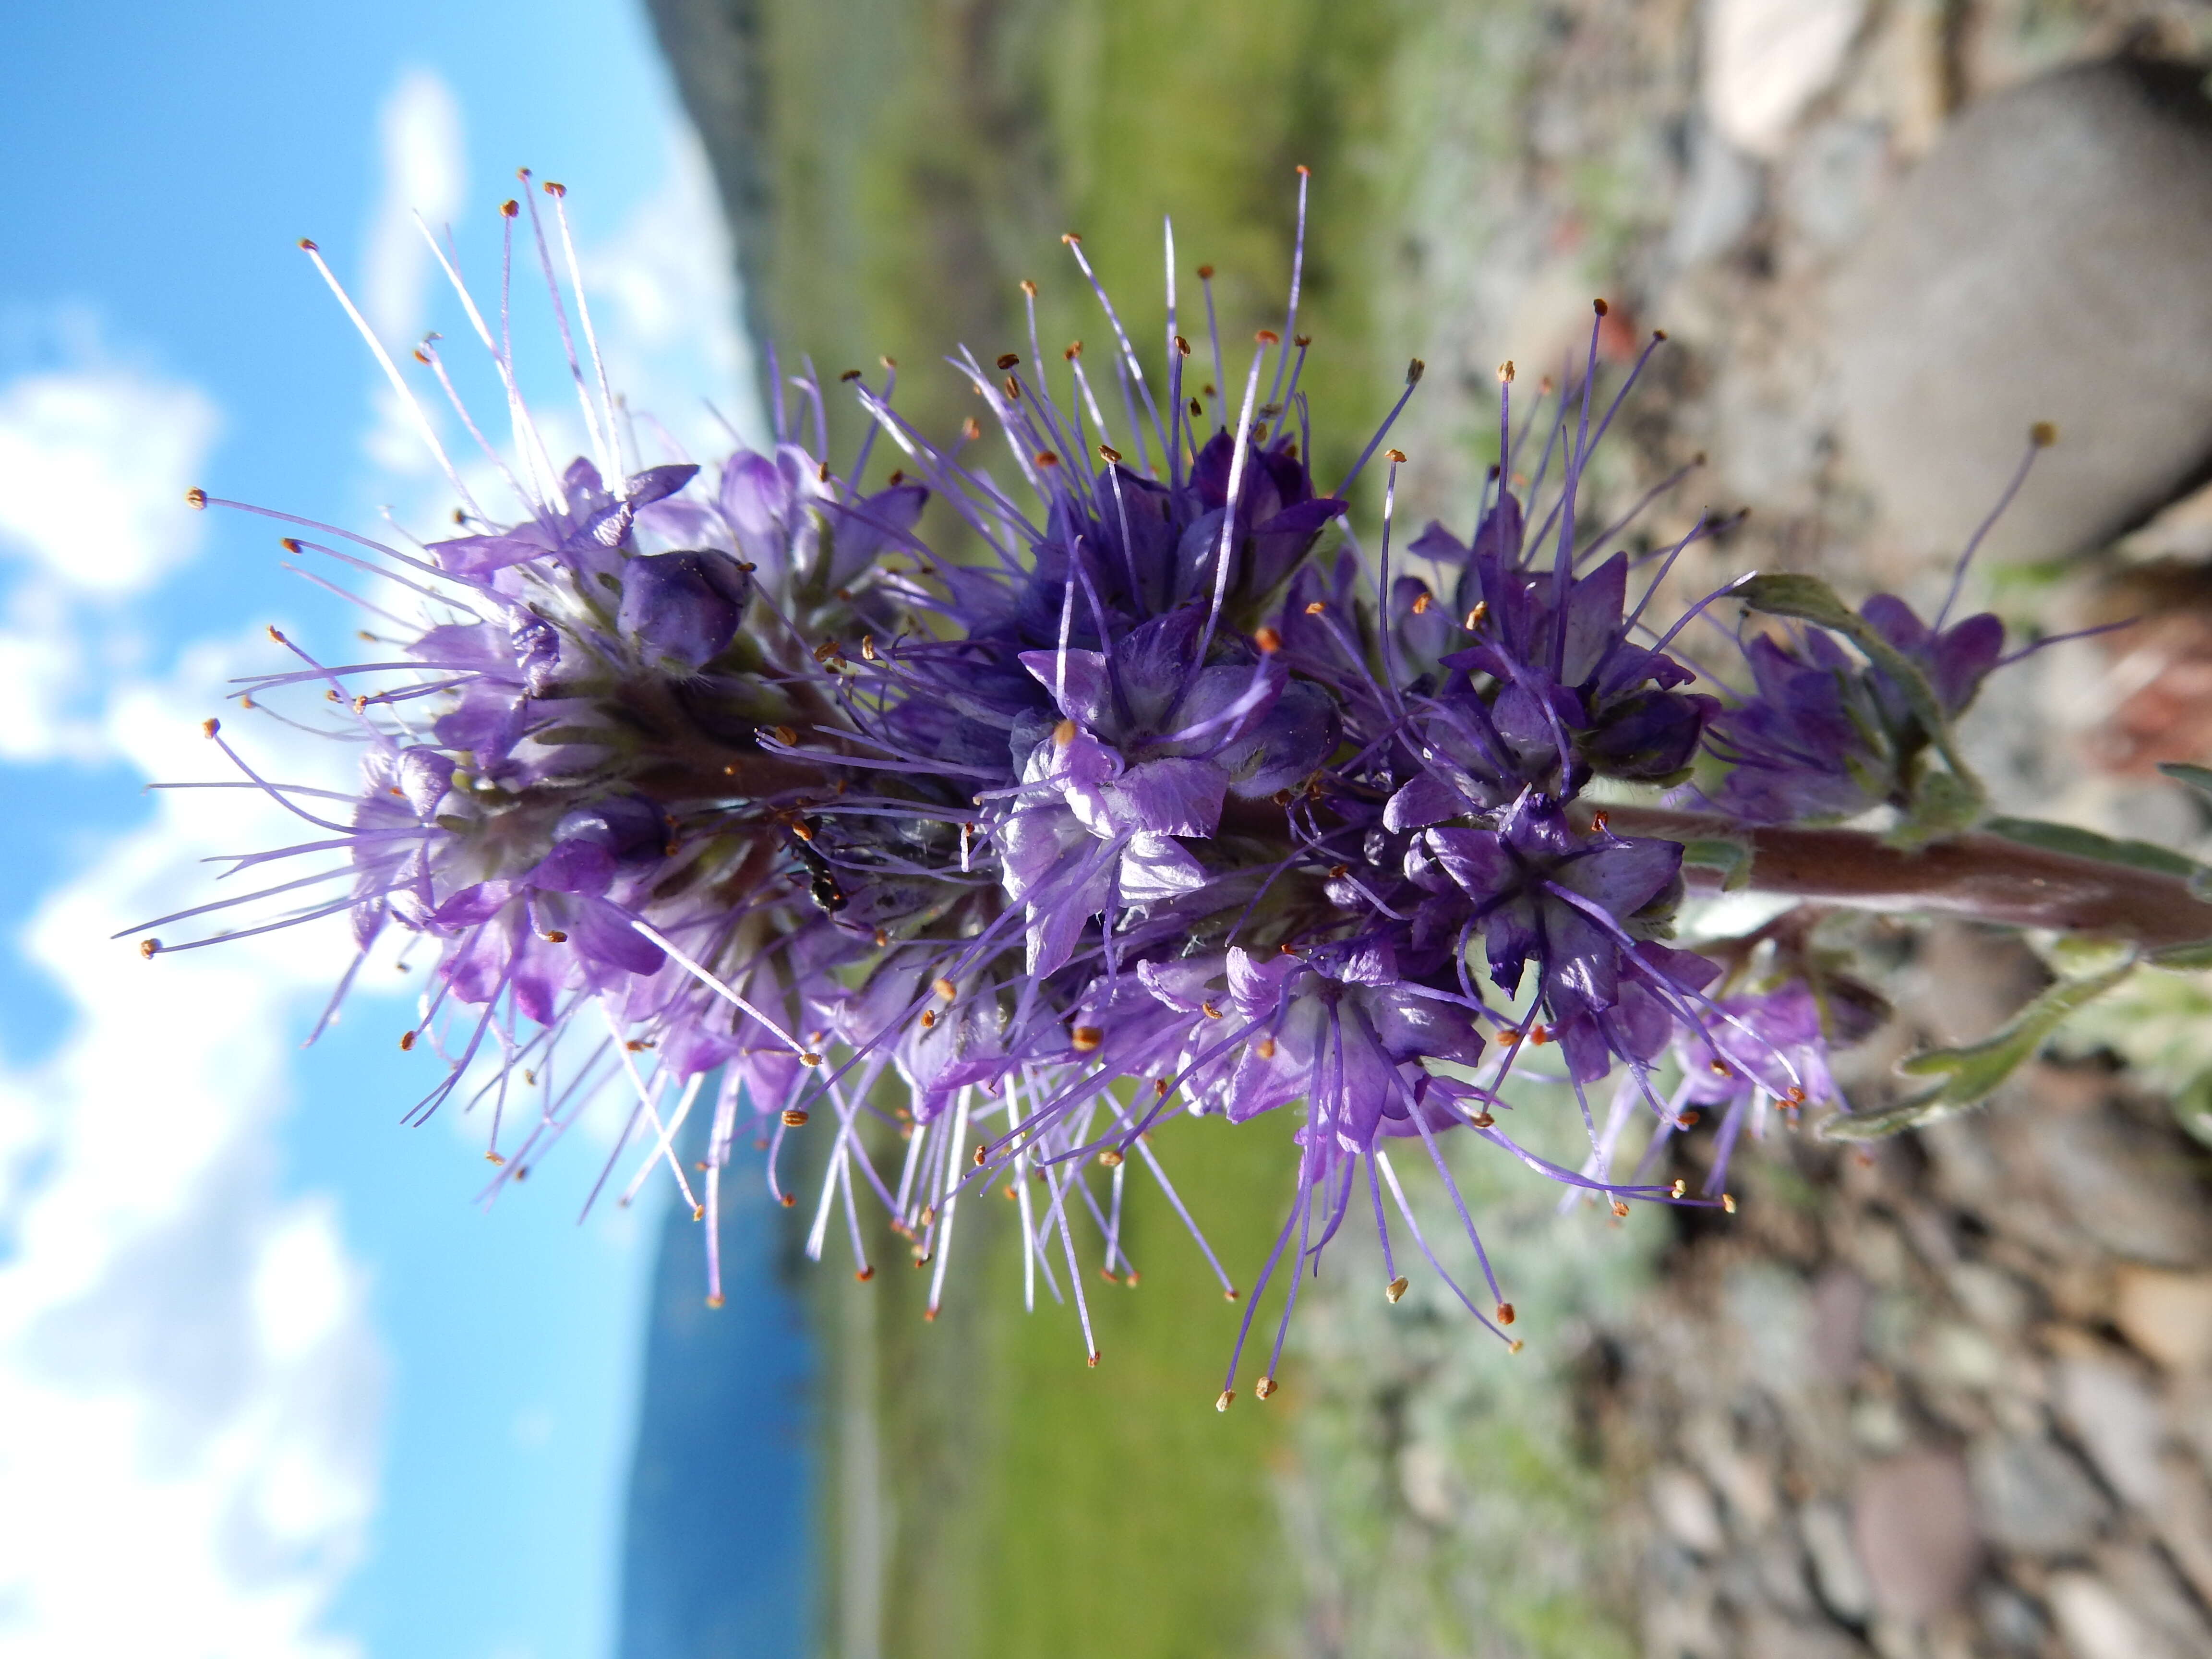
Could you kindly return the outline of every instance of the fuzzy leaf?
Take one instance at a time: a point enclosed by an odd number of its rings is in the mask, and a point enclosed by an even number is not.
[[[1736,891],[1748,884],[1753,862],[1753,848],[1746,841],[1721,837],[1692,839],[1683,844],[1682,866],[1718,871],[1723,891]]]
[[[2177,852],[2145,842],[2112,838],[2075,826],[2032,819],[1996,816],[1981,825],[1990,833],[2027,846],[2177,877],[2194,877],[2204,872],[2204,867]]]
[[[1923,775],[1914,791],[1911,808],[1899,823],[1884,838],[1892,845],[1911,850],[1972,829],[1980,819],[1983,800],[1978,785],[1970,778],[1962,779],[1954,772],[1929,770]]]
[[[2207,797],[2212,797],[2212,769],[2188,763],[2160,763],[2157,768],[2160,772]]]
[[[1821,1125],[1821,1136],[1832,1140],[1869,1141],[1944,1120],[1984,1101],[2042,1047],[2063,1020],[2131,976],[2140,963],[2132,954],[2102,972],[2063,981],[2047,989],[1990,1036],[1972,1044],[1925,1051],[1905,1060],[1898,1068],[1907,1075],[1941,1079],[1933,1087],[1885,1112],[1862,1116],[1836,1115]]]

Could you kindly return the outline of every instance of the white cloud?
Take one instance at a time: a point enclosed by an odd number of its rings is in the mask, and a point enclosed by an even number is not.
[[[204,542],[205,518],[185,504],[185,493],[200,477],[222,423],[216,405],[199,388],[114,360],[100,342],[96,319],[75,307],[43,320],[62,343],[67,366],[21,374],[0,384],[0,560],[17,566],[0,611],[0,761],[89,760],[100,755],[97,712],[88,695],[116,672],[118,653],[134,640],[133,630],[114,627],[114,609],[197,556]]]
[[[198,388],[118,365],[93,362],[82,367],[21,375],[0,386],[0,547],[30,562],[39,577],[76,592],[111,598],[142,591],[198,552],[203,522],[184,502],[185,491],[196,483],[220,424],[215,405]]]
[[[681,456],[712,463],[738,442],[764,445],[768,425],[758,404],[751,345],[741,329],[734,258],[703,149],[689,124],[672,120],[664,132],[664,168],[659,185],[612,226],[592,197],[573,192],[565,202],[576,238],[589,314],[614,395],[626,415],[625,459],[634,466]],[[396,503],[394,516],[428,537],[445,533],[453,501],[451,485],[380,380],[366,447],[372,464],[364,499]],[[514,347],[519,380],[533,389],[529,414],[556,473],[571,457],[592,453],[550,309],[533,293],[518,307]],[[448,416],[428,373],[402,363],[474,496],[495,517],[520,517],[528,510]],[[434,307],[457,381],[480,392],[493,383],[473,359],[479,347],[456,301]],[[505,436],[506,411],[488,399],[471,404],[477,425],[497,441]],[[587,347],[556,241],[554,258],[579,355]],[[511,443],[500,443],[508,468],[525,479],[535,475]],[[519,295],[541,282],[533,251],[518,273]],[[477,293],[480,307],[495,301],[495,294]]]
[[[293,1047],[345,955],[343,929],[325,924],[144,962],[110,932],[207,892],[202,855],[268,843],[272,809],[252,791],[161,793],[147,825],[119,840],[96,869],[49,893],[26,933],[26,953],[68,1000],[71,1015],[51,1055],[0,1073],[0,1659],[145,1652],[172,1659],[337,1659],[352,1650],[319,1629],[376,1504],[381,1354],[332,1204],[281,1191],[275,1133],[291,1106]],[[142,615],[128,602],[197,551],[200,522],[180,504],[216,436],[216,410],[202,392],[88,356],[78,368],[0,386],[0,545],[27,566],[0,616],[0,762],[100,753],[164,781],[222,775],[194,720],[217,708],[223,678],[270,660],[261,635],[193,647],[166,684],[139,678],[128,639]],[[728,447],[706,398],[757,441],[762,430],[720,221],[696,138],[678,131],[664,185],[607,238],[593,237],[592,204],[574,201],[595,317],[616,386],[699,459]],[[430,275],[409,210],[435,222],[456,209],[464,180],[461,125],[451,92],[433,76],[404,76],[385,105],[381,185],[358,283],[364,311],[386,343],[401,347],[428,321]],[[368,453],[377,498],[426,503],[446,490],[391,403],[371,402]],[[341,761],[343,750],[264,726],[252,731],[256,760],[294,780]],[[548,1431],[527,1412],[514,1427],[525,1444]],[[638,436],[653,459],[664,448],[643,417]],[[574,406],[548,416],[573,441]]]
[[[358,301],[364,317],[388,350],[402,360],[425,329],[435,264],[415,219],[416,215],[436,233],[460,212],[465,199],[466,173],[465,131],[459,102],[445,79],[427,69],[404,70],[379,110],[380,182],[366,236]],[[373,395],[377,417],[366,439],[371,459],[380,470],[412,477],[434,465],[394,392],[380,379]]]
[[[434,263],[413,220],[416,213],[436,231],[459,212],[463,204],[466,171],[463,120],[458,100],[447,82],[434,72],[418,68],[404,71],[379,111],[380,188],[368,228],[360,299],[364,313],[388,345],[398,345],[422,329]]]
[[[727,432],[705,408],[708,401],[754,446],[765,442],[767,424],[757,405],[752,347],[739,326],[734,256],[702,145],[688,123],[677,122],[670,126],[664,179],[611,236],[591,239],[580,258],[613,386],[633,410],[665,428],[695,459],[719,456],[732,447]],[[639,435],[651,453],[659,452],[647,423]],[[572,202],[572,212],[588,213],[589,203]]]
[[[0,626],[0,762],[27,763],[67,757],[88,757],[100,754],[105,741],[96,712],[83,708],[83,693],[95,678],[86,659],[95,642],[82,636],[71,597],[53,583],[24,582],[7,603]]]
[[[320,1612],[351,1563],[375,1494],[381,1360],[365,1309],[363,1275],[349,1260],[329,1201],[279,1194],[271,1129],[289,1106],[289,1056],[313,998],[342,965],[343,930],[301,928],[146,963],[109,933],[204,889],[204,855],[266,841],[269,808],[253,791],[163,792],[150,824],[123,839],[98,869],[52,893],[27,929],[28,953],[73,1005],[69,1033],[47,1060],[0,1075],[0,1207],[10,1236],[0,1265],[0,1655],[337,1656],[351,1649],[315,1633]],[[216,705],[223,678],[266,657],[266,640],[192,650],[172,682],[124,690],[106,720],[111,747],[150,777],[219,776],[191,714]],[[256,734],[257,757],[289,775],[331,766],[323,746],[273,726]]]

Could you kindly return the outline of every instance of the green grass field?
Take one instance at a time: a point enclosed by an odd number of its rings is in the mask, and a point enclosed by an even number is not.
[[[1101,1364],[1090,1369],[1074,1307],[1053,1304],[1040,1280],[1036,1313],[1023,1312],[1017,1211],[994,1189],[963,1205],[945,1309],[933,1324],[922,1321],[927,1274],[889,1267],[869,1286],[823,1275],[824,1326],[845,1332],[836,1362],[872,1372],[881,1494],[892,1520],[881,1562],[885,1653],[901,1656],[1235,1655],[1271,1652],[1267,1611],[1296,1601],[1270,1484],[1284,1457],[1285,1403],[1243,1401],[1224,1417],[1213,1406],[1238,1316],[1167,1203],[1147,1180],[1129,1182],[1126,1240],[1142,1280],[1133,1288],[1102,1279],[1095,1237],[1078,1237]],[[1236,1131],[1213,1121],[1168,1125],[1157,1135],[1158,1153],[1195,1203],[1211,1243],[1241,1279],[1262,1258],[1290,1196],[1288,1123]],[[846,1577],[834,1589],[846,1603],[871,1591]],[[866,1304],[868,1329],[852,1332],[854,1299]],[[885,1239],[887,1259],[904,1261],[898,1241]]]

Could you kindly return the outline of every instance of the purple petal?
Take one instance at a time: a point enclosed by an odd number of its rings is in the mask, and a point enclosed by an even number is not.
[[[1220,955],[1140,963],[1138,969],[1139,980],[1153,996],[1167,1006],[1188,1013],[1197,1013],[1218,994],[1213,988],[1222,975],[1225,960]]]
[[[1188,851],[1166,834],[1139,833],[1132,836],[1120,860],[1118,885],[1121,898],[1133,904],[1152,904],[1204,886],[1206,878],[1203,868]]]
[[[1384,807],[1383,822],[1385,828],[1394,832],[1424,828],[1468,812],[1474,806],[1455,788],[1430,773],[1423,772],[1396,792]]]
[[[1948,714],[1957,714],[1972,701],[1984,678],[1996,667],[2003,650],[2004,629],[2001,619],[1994,614],[1983,613],[1967,617],[1942,634],[1936,641],[1929,678],[1938,700]]]
[[[429,818],[449,790],[455,764],[450,757],[434,749],[412,745],[400,752],[394,769],[395,785],[418,818]]]
[[[1498,834],[1460,826],[1429,829],[1426,840],[1436,858],[1453,880],[1479,902],[1495,898],[1516,887],[1523,879],[1521,867]]]
[[[1071,648],[1064,653],[1053,649],[1021,652],[1018,659],[1039,683],[1055,696],[1060,714],[1095,730],[1103,722],[1109,714],[1110,690],[1105,655],[1099,652]]]
[[[537,524],[524,524],[513,531],[494,535],[474,535],[430,544],[428,550],[441,568],[457,575],[478,577],[555,551],[553,539]]]
[[[683,489],[701,470],[696,464],[666,464],[648,468],[631,476],[627,482],[625,497],[629,505],[635,508],[657,502]]]
[[[569,943],[586,958],[641,976],[656,973],[666,960],[663,951],[635,930],[625,911],[603,899],[585,895],[570,900]]]
[[[1599,845],[1588,853],[1562,860],[1552,872],[1552,881],[1594,901],[1615,917],[1631,915],[1666,890],[1679,873],[1684,849],[1680,843],[1654,837],[1629,837]]]
[[[1483,516],[1470,550],[1475,558],[1492,560],[1508,566],[1518,560],[1523,533],[1523,517],[1521,504],[1510,492],[1502,490],[1498,501]]]
[[[557,843],[527,877],[526,884],[538,890],[573,894],[597,894],[605,892],[613,878],[615,866],[613,856],[606,848],[591,841],[575,840]]]
[[[730,555],[707,550],[635,556],[622,568],[623,593],[617,624],[648,653],[694,669],[720,655],[736,636],[750,590],[750,580]]]
[[[1287,683],[1265,714],[1215,757],[1230,775],[1233,792],[1244,798],[1258,798],[1299,786],[1328,760],[1341,741],[1341,720],[1334,701],[1321,685],[1302,679]]]
[[[428,918],[428,925],[433,931],[450,931],[478,926],[500,913],[514,895],[513,883],[495,879],[463,889],[448,896]]]
[[[1311,533],[1348,512],[1348,502],[1335,498],[1319,497],[1289,507],[1255,527],[1252,533],[1260,536]]]
[[[1892,646],[1908,657],[1922,657],[1931,638],[1929,629],[1911,606],[1897,595],[1879,592],[1867,600],[1860,608],[1861,616]]]
[[[1413,556],[1442,563],[1455,564],[1465,562],[1469,555],[1469,549],[1439,522],[1432,520],[1409,544],[1407,550]]]
[[[1572,583],[1567,607],[1565,647],[1558,680],[1566,686],[1579,686],[1593,677],[1623,624],[1628,556],[1619,552],[1595,570]]]
[[[1127,823],[1139,830],[1173,836],[1211,836],[1218,822],[1228,783],[1226,772],[1214,762],[1173,757],[1137,763],[1120,777],[1115,787]]]

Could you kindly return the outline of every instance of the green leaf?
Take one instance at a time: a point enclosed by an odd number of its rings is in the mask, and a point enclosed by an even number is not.
[[[1978,807],[1984,796],[1980,785],[1953,746],[1948,719],[1923,673],[1862,617],[1844,605],[1827,584],[1815,577],[1791,573],[1754,574],[1737,583],[1729,594],[1756,611],[1799,619],[1844,635],[1897,687],[1946,763],[1954,782],[1928,799],[1935,818],[1951,821],[1953,829],[1967,827],[1956,822],[1964,799],[1970,797]],[[1921,821],[1920,801],[1928,787],[1925,780],[1916,793],[1912,825]],[[1931,821],[1924,841],[1948,832]]]
[[[1885,1112],[1860,1116],[1838,1115],[1820,1126],[1822,1137],[1837,1141],[1870,1141],[1949,1118],[1985,1100],[2042,1047],[2057,1028],[2072,1014],[2128,979],[2139,965],[2139,959],[2130,955],[2103,972],[2057,982],[1990,1036],[1970,1045],[1924,1051],[1903,1061],[1898,1069],[1910,1076],[1939,1079],[1934,1086]]]
[[[1947,770],[1925,772],[1914,790],[1910,809],[1900,822],[1883,839],[1891,845],[1909,850],[1972,830],[1980,818],[1983,801],[1978,783]]]
[[[2208,797],[2212,797],[2212,769],[2188,763],[2160,763],[2157,768],[2160,773]]]
[[[2023,845],[2177,877],[2192,878],[2209,872],[2197,862],[2171,849],[2141,841],[2117,839],[2074,826],[2045,821],[1999,816],[1984,820],[1981,827],[1990,833]]]
[[[1745,841],[1723,837],[1696,838],[1683,843],[1683,866],[1686,868],[1702,868],[1719,872],[1723,891],[1737,891],[1748,884],[1753,860],[1753,848]]]

